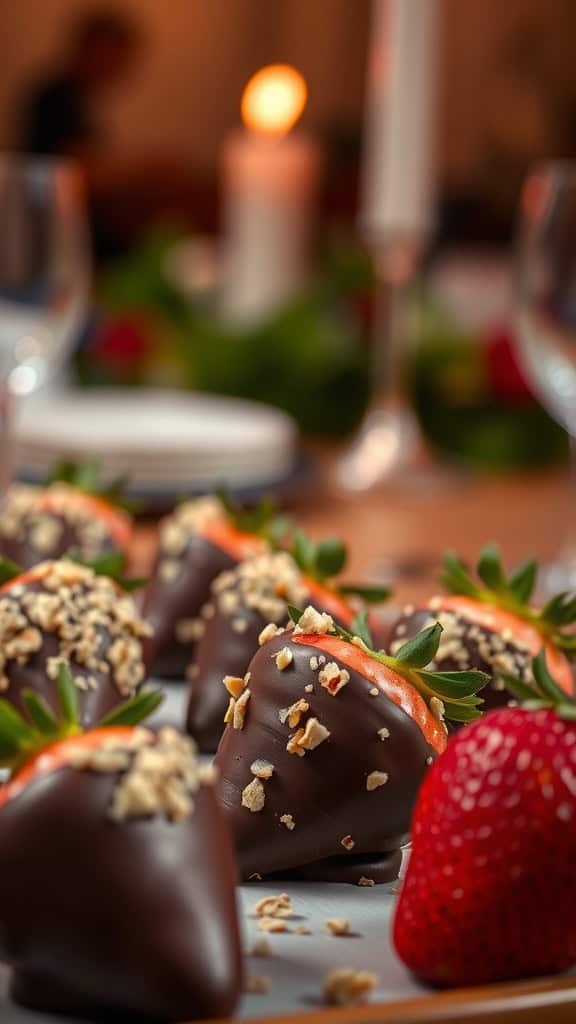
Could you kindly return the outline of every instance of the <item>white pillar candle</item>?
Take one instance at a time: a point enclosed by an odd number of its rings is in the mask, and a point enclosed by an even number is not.
[[[320,168],[320,154],[317,144],[305,135],[290,129],[299,116],[305,104],[306,88],[304,81],[294,69],[283,66],[273,66],[261,70],[247,86],[242,105],[245,128],[233,134],[225,143],[222,154],[223,210],[224,233],[222,257],[222,313],[227,322],[246,325],[259,322],[291,299],[305,281],[310,227]]]
[[[437,42],[438,0],[373,0],[373,23],[370,49],[366,120],[366,138],[361,225],[364,234],[371,243],[398,238],[418,239],[427,236],[433,218],[433,147]]]

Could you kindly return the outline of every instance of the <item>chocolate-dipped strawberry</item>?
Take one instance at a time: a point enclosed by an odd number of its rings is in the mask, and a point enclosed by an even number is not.
[[[287,552],[267,553],[241,563],[235,569],[221,574],[212,584],[210,601],[205,605],[202,620],[203,634],[197,644],[194,659],[187,672],[190,686],[187,727],[203,751],[212,752],[216,750],[223,728],[223,720],[228,700],[221,681],[226,677],[231,687],[241,685],[262,632],[268,624],[285,625],[289,620],[288,605],[302,606],[313,600],[316,607],[331,614],[339,625],[350,626],[355,614],[347,598],[347,594],[360,593],[365,599],[382,600],[388,593],[381,588],[356,588],[351,585],[345,587],[346,598],[332,577],[341,571],[346,561],[346,549],[339,540],[327,539],[315,544],[298,530],[294,549],[299,561]]]
[[[372,650],[363,615],[349,633],[335,626],[330,616],[309,606],[304,613],[291,612],[298,623],[292,631],[271,626],[249,668],[244,687],[230,698],[226,727],[215,760],[221,774],[220,796],[235,840],[242,878],[279,874],[371,885],[396,878],[416,796],[427,769],[448,743],[444,717],[473,721],[482,700],[475,695],[488,679],[481,672],[433,673],[423,668],[435,656],[442,628],[436,624],[405,645],[394,657]]]
[[[192,741],[167,728],[156,734],[129,724],[142,718],[126,707],[96,729],[83,734],[71,725],[77,692],[70,679],[62,691],[62,720],[55,720],[50,709],[31,692],[26,697],[32,725],[15,714],[11,707],[0,701],[0,761],[19,765],[15,774],[0,792],[0,959],[13,967],[12,992],[14,1000],[41,1011],[108,1020],[132,1019],[169,1022],[227,1016],[233,1011],[240,987],[240,954],[234,889],[235,871],[230,842],[207,773],[198,765]],[[142,711],[143,695],[134,699]]]
[[[61,664],[69,666],[78,693],[81,725],[90,725],[139,689],[146,675],[143,644],[151,629],[140,616],[132,599],[117,581],[106,575],[98,575],[94,569],[71,561],[45,561],[24,573],[7,568],[0,589],[0,692],[16,709],[23,710],[22,695],[26,688],[32,688],[54,708],[55,702],[54,683]]]
[[[566,631],[576,620],[576,597],[568,592],[554,596],[541,610],[530,605],[538,565],[531,559],[507,577],[502,567],[497,545],[488,545],[481,552],[477,568],[479,583],[473,579],[464,563],[452,552],[445,556],[445,572],[440,581],[449,593],[433,596],[424,606],[407,606],[392,628],[389,644],[392,653],[410,637],[433,621],[441,621],[444,633],[432,666],[438,670],[477,668],[489,674],[492,682],[484,694],[487,709],[506,705],[513,697],[506,685],[506,676],[518,676],[530,685],[533,681],[531,664],[533,658],[544,646],[549,667],[558,685],[568,694],[575,692],[573,672],[565,652],[576,650],[576,636],[572,630]]]
[[[160,524],[158,553],[150,582],[144,596],[144,613],[153,626],[154,635],[150,645],[149,661],[155,674],[169,678],[183,678],[194,651],[195,644],[203,631],[202,610],[209,601],[211,582],[223,571],[232,568],[242,560],[268,550],[271,539],[282,522],[272,518],[272,507],[267,501],[251,512],[242,511],[231,504],[225,495],[184,502]]]
[[[92,462],[80,465],[67,464],[57,470],[50,483],[43,487],[14,484],[9,490],[0,517],[0,553],[26,569],[47,558],[58,558],[73,550],[83,561],[92,561],[112,552],[122,552],[124,558],[131,542],[132,524],[130,515],[118,504],[120,483],[116,483],[107,488],[100,487],[98,469]]]

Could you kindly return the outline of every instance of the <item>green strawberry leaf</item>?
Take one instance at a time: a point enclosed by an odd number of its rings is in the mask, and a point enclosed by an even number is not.
[[[433,672],[422,670],[418,673],[424,681],[438,694],[442,697],[464,699],[473,696],[486,686],[490,680],[490,675],[477,670],[446,672]],[[465,701],[471,703],[473,701]]]
[[[366,604],[378,604],[387,600],[390,596],[391,590],[387,587],[375,585],[345,584],[338,586],[338,592],[344,596],[355,596],[361,598]]]
[[[160,690],[142,691],[126,702],[113,710],[102,720],[98,724],[99,728],[114,726],[135,726],[152,715],[164,700],[164,693]]]
[[[22,568],[13,561],[6,558],[0,558],[0,587],[8,583],[22,574],[23,572]]]
[[[347,557],[347,550],[345,545],[339,538],[333,537],[322,539],[316,546],[314,565],[314,573],[316,577],[322,580],[338,575],[343,569],[346,563]]]
[[[298,624],[301,618],[304,613],[304,609],[299,609],[292,605],[288,604],[287,607],[290,619],[296,625]]]
[[[555,704],[563,704],[566,700],[567,694],[557,684],[549,672],[546,659],[545,649],[543,647],[532,662],[532,670],[535,680],[543,694],[547,697]]]
[[[455,594],[463,594],[475,598],[478,596],[478,588],[471,577],[467,568],[454,552],[447,552],[444,556],[444,562],[445,572],[441,579],[442,584],[448,592]]]
[[[297,529],[294,533],[293,542],[292,555],[296,563],[303,573],[310,575],[313,574],[316,554],[316,548],[314,543],[303,530]]]
[[[60,663],[57,682],[57,689],[62,720],[66,725],[73,726],[78,725],[78,693],[70,671],[66,664]]]
[[[29,718],[32,723],[39,732],[45,735],[52,736],[58,734],[60,725],[46,701],[34,691],[30,689],[25,689],[22,693],[22,700],[26,709]]]
[[[351,625],[350,630],[353,635],[358,637],[364,642],[368,649],[372,649],[373,645],[373,640],[368,620],[368,615],[366,611],[361,611],[353,618]]]
[[[538,566],[536,560],[532,559],[525,562],[514,571],[510,576],[508,582],[508,588],[517,601],[523,604],[527,604],[531,598],[535,584]]]
[[[496,593],[504,592],[507,588],[507,580],[502,568],[500,553],[499,547],[495,544],[488,544],[481,550],[477,568],[478,574],[483,583],[491,590]]]
[[[396,652],[395,657],[409,667],[422,668],[430,663],[436,655],[440,642],[442,628],[439,622],[424,629],[406,642]]]

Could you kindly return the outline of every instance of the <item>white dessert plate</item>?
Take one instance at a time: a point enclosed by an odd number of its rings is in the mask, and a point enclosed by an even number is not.
[[[233,488],[256,488],[292,475],[297,464],[297,430],[290,416],[266,405],[220,396],[179,391],[96,389],[69,391],[28,400],[22,404],[17,425],[17,463],[21,474],[31,477],[43,476],[57,460],[97,458],[106,477],[129,472],[134,489],[162,492],[177,485],[182,493],[209,487],[224,480]]]

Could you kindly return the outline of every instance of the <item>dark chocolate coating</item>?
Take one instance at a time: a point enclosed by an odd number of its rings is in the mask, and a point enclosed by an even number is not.
[[[481,636],[488,639],[499,635],[498,631],[474,624],[458,614],[458,620],[466,627],[466,631],[460,639],[461,645],[468,656],[465,665],[449,656],[434,659],[430,666],[439,671],[451,671],[475,669],[485,672],[493,679],[481,692],[479,696],[483,699],[482,712],[506,706],[513,697],[510,691],[495,681],[494,665],[479,652],[478,641],[468,635],[468,628],[477,628]],[[408,615],[403,614],[397,619],[390,632],[387,649],[396,641],[404,642],[418,633],[430,620],[442,615],[442,609],[417,608]],[[523,670],[530,665],[532,657],[530,653],[516,646],[513,641],[507,641],[502,653],[514,656],[517,668],[511,673],[521,676]],[[461,728],[460,723],[449,722],[450,731]],[[450,615],[456,614],[453,609],[448,609]],[[400,634],[397,627],[403,627]]]
[[[56,714],[60,714],[56,683],[46,675],[46,659],[59,655],[59,640],[55,633],[40,630],[43,638],[42,646],[23,664],[11,659],[4,669],[9,682],[8,689],[0,693],[0,697],[6,699],[28,718],[22,700],[22,692],[26,689],[31,689],[44,699]],[[77,689],[79,723],[84,728],[93,727],[113,709],[128,699],[130,695],[122,695],[112,676],[112,669],[107,673],[92,669],[88,670],[71,657],[68,664],[73,677],[79,675],[93,677],[97,684],[94,689]],[[112,640],[107,630],[99,628],[100,643],[97,657],[105,662]],[[28,592],[45,593],[40,581],[30,581],[25,585]],[[11,594],[8,590],[2,597],[9,599]]]
[[[359,879],[363,877],[372,881],[376,884],[384,884],[394,881],[398,878],[402,862],[402,850],[394,850],[387,853],[355,856],[351,854],[326,859],[282,872],[275,873],[271,877],[279,880],[328,882],[358,884]]]
[[[196,645],[195,658],[188,672],[189,686],[189,699],[186,728],[194,738],[202,752],[211,753],[216,752],[224,727],[224,718],[230,697],[222,683],[225,675],[244,677],[254,654],[258,648],[258,637],[270,620],[262,616],[257,610],[247,608],[241,604],[231,617],[221,612],[216,598],[214,615],[206,621],[205,633]],[[244,632],[235,631],[232,623],[239,620],[248,624]],[[314,601],[318,611],[328,611],[320,601]],[[280,624],[288,623],[288,612]]]
[[[57,543],[48,550],[40,550],[32,545],[30,536],[19,538],[0,535],[0,557],[10,559],[22,569],[26,570],[46,560],[57,560],[72,551],[80,557],[88,558],[78,530],[77,524],[54,512],[49,512],[50,517],[62,525],[62,532]],[[118,544],[109,532],[104,538],[95,545],[91,546],[90,559],[102,556],[118,550]],[[23,530],[26,531],[26,517],[23,517]]]
[[[195,659],[193,663],[194,674],[189,673],[189,698],[186,729],[194,738],[202,752],[213,753],[217,749],[224,727],[223,719],[229,702],[229,696],[223,684],[224,675],[243,677],[258,646],[258,637],[267,623],[258,611],[241,606],[232,617],[224,614],[218,609],[216,600],[214,615],[206,621],[206,631],[196,647]],[[248,625],[242,634],[233,628],[233,621],[242,621]]]
[[[235,872],[230,842],[211,787],[200,787],[191,818],[174,824],[159,816],[118,823],[108,820],[108,809],[118,776],[65,768],[37,780],[0,810],[0,959],[14,966],[13,996],[24,1004],[47,1012],[103,1016],[106,1021],[120,1020],[125,1013],[143,1020],[170,1022],[228,1016],[233,1011],[240,989],[241,957],[234,890]]]
[[[324,653],[317,647],[296,643],[287,632],[262,646],[250,663],[249,699],[243,730],[226,727],[215,759],[221,773],[220,796],[235,841],[241,874],[244,880],[257,873],[263,877],[283,871],[295,877],[301,868],[320,878],[324,876],[309,867],[328,858],[339,858],[327,865],[326,878],[358,882],[366,863],[379,862],[381,854],[394,854],[407,841],[414,802],[427,768],[427,759],[436,755],[416,723],[381,691],[376,697],[369,694],[374,684],[359,673],[326,655],[350,673],[350,681],[334,697],[321,687],[317,673],[310,668],[310,658]],[[296,730],[280,723],[278,711],[303,698],[311,707],[300,723],[313,716],[332,733],[329,738],[300,757],[285,750],[289,738]],[[249,766],[259,758],[274,764],[273,778],[262,781],[266,799],[262,810],[254,813],[242,805],[242,791],[254,779]],[[293,654],[293,662],[281,672],[275,665],[274,654],[287,645]],[[365,779],[375,770],[388,774],[387,784],[368,792]],[[355,844],[349,855],[355,870],[337,871],[348,855],[340,840],[350,834]],[[290,832],[279,820],[283,814],[292,815],[296,827]],[[386,726],[390,736],[382,741],[377,732]],[[304,688],[312,682],[315,692],[307,693]]]
[[[174,580],[163,580],[159,571],[160,563],[168,557],[159,553],[143,602],[143,614],[153,627],[154,635],[148,643],[146,660],[153,673],[166,678],[182,679],[193,655],[195,645],[194,641],[183,643],[177,639],[174,630],[178,620],[196,618],[200,613],[200,609],[210,598],[210,584],[223,571],[234,567],[237,563],[231,556],[198,533],[191,536],[183,553],[176,560],[179,565],[179,575]]]

